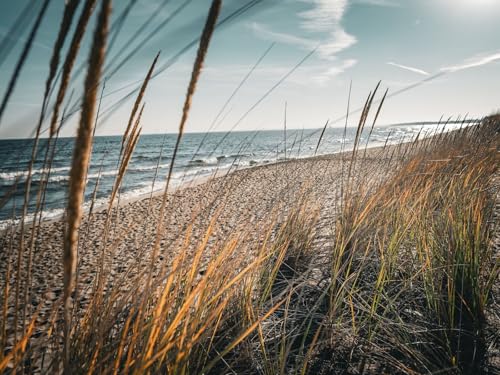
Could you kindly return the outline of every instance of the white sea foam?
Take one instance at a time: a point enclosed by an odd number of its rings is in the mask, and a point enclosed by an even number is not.
[[[220,150],[214,157],[206,157],[206,151],[194,160],[190,161],[193,151],[184,151],[180,153],[180,157],[171,181],[170,186],[174,188],[199,177],[205,177],[221,173],[230,169],[238,169],[277,162],[277,156],[283,159],[283,154],[276,155],[276,144],[273,148],[274,139],[267,136],[262,138],[262,143],[256,142],[247,153],[238,153],[233,150]],[[445,131],[451,131],[464,126],[460,124],[442,125],[421,125],[382,127],[375,127],[368,142],[368,147],[372,147],[412,140],[419,134],[420,139]],[[152,176],[157,167],[157,157],[139,154],[134,156],[128,170],[131,174],[122,188],[121,200],[137,199],[152,191]],[[352,128],[343,139],[343,129],[331,136],[327,132],[317,155],[339,152],[342,144],[345,151],[350,151],[354,135]],[[300,159],[313,156],[317,142],[317,136],[313,138],[305,139],[292,147],[288,144],[287,159],[295,158]],[[25,180],[28,173],[26,163],[20,163],[22,170],[18,171],[8,170],[6,163],[0,171],[0,188],[7,186],[18,178]],[[100,174],[103,180],[100,193],[111,190],[112,178],[117,175],[116,162],[112,158],[104,159],[107,165]],[[63,185],[58,188],[57,184],[69,180],[70,166],[59,166],[51,168],[50,181],[55,183],[50,190],[64,189]],[[164,189],[166,176],[165,170],[171,165],[167,163],[158,165],[159,171],[153,190],[158,191]],[[59,216],[64,212],[62,208],[46,209],[43,215],[43,219],[49,219]],[[95,181],[99,175],[97,165],[93,165],[88,176],[88,181]],[[39,181],[45,171],[41,169],[33,169],[33,181]],[[107,205],[109,197],[98,198],[96,205]],[[0,221],[0,229],[7,227],[12,220]],[[361,141],[362,146],[366,145],[368,132],[364,132]],[[281,145],[281,136],[276,139],[276,143]],[[90,203],[85,203],[84,208],[88,209]],[[137,152],[152,152],[148,149]],[[28,221],[32,220],[32,216],[27,216]],[[14,166],[17,161],[8,164]],[[296,154],[300,148],[300,155]],[[65,206],[63,201],[60,206]]]
[[[187,163],[190,165],[213,165],[218,163],[218,158],[216,157],[208,157],[206,158],[202,158],[191,160]]]
[[[130,167],[129,166],[128,171],[134,172],[137,171],[141,171],[156,170],[157,166],[157,165],[151,165],[149,166],[138,166]],[[167,163],[168,164],[162,164],[158,165],[158,170],[159,169],[165,169],[169,167],[171,165]]]
[[[12,180],[12,181],[18,178],[24,178],[28,176],[28,170],[21,170],[23,171],[18,171],[0,172],[0,179],[7,180]],[[52,167],[51,170],[51,174],[55,173],[66,172],[70,170],[70,167]],[[32,175],[40,175],[45,172],[46,174],[48,171],[48,169],[33,169],[32,171]]]

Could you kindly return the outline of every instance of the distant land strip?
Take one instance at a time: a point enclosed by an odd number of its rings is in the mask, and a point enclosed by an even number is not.
[[[464,120],[433,121],[428,121],[408,122],[396,123],[392,124],[384,125],[388,127],[405,126],[411,126],[415,125],[424,126],[438,125],[442,124],[443,126],[445,125],[456,124],[466,124],[477,123],[481,121],[483,119],[466,119]]]

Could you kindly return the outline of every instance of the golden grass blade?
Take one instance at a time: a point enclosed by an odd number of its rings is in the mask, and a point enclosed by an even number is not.
[[[111,10],[111,0],[103,0],[94,35],[85,85],[85,95],[83,99],[81,115],[74,151],[70,175],[67,211],[67,226],[64,243],[64,308],[65,312],[64,317],[65,327],[64,331],[65,337],[63,358],[65,371],[69,374],[70,368],[70,345],[71,315],[70,300],[74,284],[74,275],[76,267],[76,258],[78,239],[78,232],[82,216],[83,193],[86,185],[85,176],[89,160],[92,140],[92,133],[96,106],[97,90],[105,57],[107,33]]]
[[[273,314],[282,304],[286,302],[286,299],[283,299],[266,312],[266,313],[255,322],[246,329],[234,340],[214,359],[204,368],[203,373],[208,373],[217,363],[220,360],[239,344],[259,326],[261,325],[263,321]]]
[[[171,162],[169,168],[166,184],[164,191],[162,202],[159,213],[159,221],[157,233],[153,251],[153,258],[156,258],[164,228],[164,215],[166,204],[166,198],[174,166],[175,161],[184,130],[185,125],[187,121],[192,100],[208,49],[209,44],[222,6],[222,0],[213,0],[209,12],[201,38],[198,50],[186,96],[183,109],[182,116],[179,127],[177,139],[175,144]]]
[[[23,9],[15,19],[12,24],[8,31],[6,31],[0,43],[0,66],[1,66],[10,53],[12,49],[15,45],[16,35],[26,27],[26,23],[30,21],[30,17],[32,16],[32,12],[34,11],[33,6],[34,0],[26,3]]]
[[[31,320],[26,332],[23,336],[20,341],[16,343],[9,353],[5,356],[3,358],[0,362],[0,373],[3,373],[8,366],[10,361],[13,360],[14,362],[14,369],[17,365],[16,360],[18,356],[24,353],[28,344],[36,324],[36,314]]]
[[[122,149],[124,144],[128,137],[131,128],[135,118],[136,113],[139,108],[140,104],[142,100],[148,84],[154,71],[155,66],[160,55],[159,51],[152,63],[148,72],[145,78],[138,94],[129,118],[128,124],[122,139]]]
[[[56,75],[60,60],[60,51],[63,46],[70,28],[77,8],[79,4],[79,0],[68,0],[66,3],[60,27],[56,41],[54,45],[49,67],[49,73],[46,81],[41,114],[40,113],[39,125],[40,127],[45,114],[49,93],[51,89],[53,81]]]
[[[57,95],[50,124],[50,134],[51,136],[55,134],[59,115],[59,111],[65,96],[68,88],[72,70],[86,29],[96,4],[96,0],[86,0],[84,5],[78,22],[75,29],[63,67],[63,70]]]

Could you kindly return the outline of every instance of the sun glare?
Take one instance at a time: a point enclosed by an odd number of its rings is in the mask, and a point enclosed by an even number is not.
[[[496,2],[498,5],[498,0],[457,0],[450,3],[455,3],[461,5],[461,6],[465,6],[469,8],[482,8],[482,7],[494,5]]]
[[[500,15],[500,0],[439,0],[432,3],[437,7],[434,9],[440,9],[445,13],[460,17],[474,18],[477,21],[481,20],[485,18],[494,17],[495,13]]]

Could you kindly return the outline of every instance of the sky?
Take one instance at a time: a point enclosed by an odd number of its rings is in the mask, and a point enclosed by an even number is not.
[[[378,121],[380,125],[407,122],[436,121],[443,117],[481,117],[500,110],[500,0],[262,0],[247,11],[218,27],[212,39],[186,128],[188,132],[279,129],[283,127],[285,105],[288,128],[320,128],[328,119],[332,127],[343,126],[351,86],[351,110],[362,107],[370,91],[381,81],[379,100],[387,88],[389,93]],[[156,54],[161,51],[155,78],[151,81],[145,96],[145,109],[142,119],[143,133],[176,133],[196,51],[196,40],[201,33],[210,2],[206,0],[136,0],[106,57],[104,75],[106,82],[96,135],[123,134],[136,95],[132,93],[140,84]],[[0,124],[0,138],[21,138],[31,136],[40,112],[44,86],[50,58],[64,7],[63,0],[52,0]],[[0,93],[2,97],[42,1],[38,0],[0,1]],[[72,101],[69,106],[77,109],[85,72],[82,68],[71,80]],[[89,53],[91,36],[94,26],[93,20],[80,50],[76,67],[84,67]],[[224,0],[220,21],[251,0]],[[19,25],[20,33],[10,34],[18,16],[28,4],[32,12],[27,24]],[[79,116],[76,110],[61,131],[62,136],[75,136]],[[114,0],[112,21],[116,22],[130,0]],[[350,119],[353,126],[358,116],[354,112]],[[178,55],[190,42],[192,47]],[[241,85],[234,97],[227,103],[232,94]],[[130,92],[129,100],[120,100]],[[61,52],[66,52],[68,41]]]

